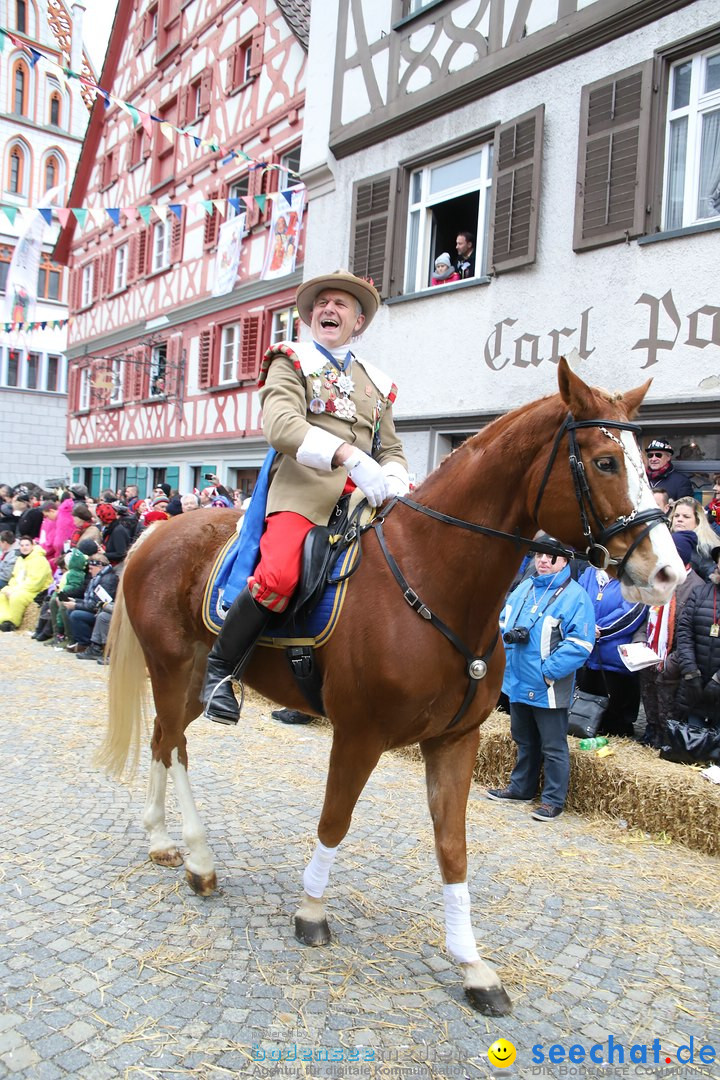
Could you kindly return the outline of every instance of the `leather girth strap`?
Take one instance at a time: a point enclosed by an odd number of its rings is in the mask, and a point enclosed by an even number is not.
[[[455,726],[462,719],[474,698],[480,678],[472,673],[472,668],[481,664],[487,667],[496,647],[499,635],[497,630],[490,648],[480,657],[475,656],[459,637],[438,616],[433,613],[410,586],[387,546],[382,525],[382,517],[370,523],[378,539],[380,546],[392,573],[403,592],[403,597],[410,607],[442,633],[463,656],[467,662],[468,684],[464,699],[459,710],[449,724],[447,730]]]

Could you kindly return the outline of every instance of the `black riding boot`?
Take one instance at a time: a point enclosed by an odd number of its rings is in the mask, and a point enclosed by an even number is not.
[[[271,614],[267,609],[257,604],[246,587],[234,601],[227,613],[221,630],[208,656],[206,673],[201,692],[201,699],[204,706],[204,716],[214,721],[225,724],[236,724],[240,716],[240,710],[232,688],[232,676],[240,678],[251,656],[258,638],[267,624]]]

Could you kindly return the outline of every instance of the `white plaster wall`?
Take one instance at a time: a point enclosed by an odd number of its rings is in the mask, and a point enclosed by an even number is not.
[[[0,446],[0,483],[17,484],[21,482],[33,482],[44,487],[50,479],[69,479],[71,475],[70,463],[63,452],[65,443],[67,398],[63,395],[52,395],[31,391],[24,392],[4,389],[0,395],[0,430],[4,431]]]
[[[569,349],[579,344],[582,312],[586,312],[588,358],[577,365],[588,381],[623,390],[654,376],[648,400],[715,400],[720,382],[720,347],[712,344],[702,349],[688,345],[689,315],[704,305],[720,305],[717,268],[720,233],[712,232],[644,246],[634,243],[613,245],[576,255],[572,249],[581,86],[651,57],[654,50],[717,22],[717,3],[700,0],[695,4],[609,44],[350,157],[329,162],[335,177],[334,191],[325,189],[312,201],[305,267],[307,277],[348,262],[352,182],[382,171],[395,162],[451,141],[460,133],[497,121],[506,121],[544,102],[546,106],[538,255],[533,267],[504,274],[487,285],[445,293],[436,288],[421,298],[381,308],[360,351],[392,373],[400,389],[395,411],[399,417],[448,416],[508,409],[556,390],[556,365],[549,360],[551,329],[577,328],[567,340]],[[314,122],[306,127],[302,169],[326,160],[321,146],[329,131],[329,94],[333,71],[337,0],[313,0],[307,108]],[[648,350],[634,346],[648,335],[650,306],[637,302],[644,293],[660,299],[670,290],[682,325],[672,349],[658,353],[658,361],[647,368]],[[516,363],[515,339],[522,334],[540,335],[538,366]],[[518,320],[503,329],[502,352],[491,365],[485,357],[486,344],[491,348],[496,325],[506,319]],[[661,309],[659,337],[674,337],[676,329]],[[712,315],[698,316],[698,331],[710,338]],[[381,0],[364,0],[364,7],[381,5]]]

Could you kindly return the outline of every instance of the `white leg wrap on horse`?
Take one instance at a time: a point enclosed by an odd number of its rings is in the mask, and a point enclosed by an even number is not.
[[[460,963],[472,963],[478,959],[477,945],[471,923],[470,897],[467,882],[443,885],[443,896],[445,912],[446,946],[451,956]]]
[[[303,883],[305,891],[309,896],[318,899],[322,898],[328,883],[330,873],[338,848],[327,848],[318,839],[315,851],[310,862],[303,873]]]

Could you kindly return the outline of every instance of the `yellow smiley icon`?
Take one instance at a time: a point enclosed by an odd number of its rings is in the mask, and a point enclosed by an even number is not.
[[[501,1068],[505,1068],[513,1064],[516,1058],[516,1049],[513,1044],[502,1038],[495,1041],[488,1049],[488,1057],[491,1064],[496,1067]]]

